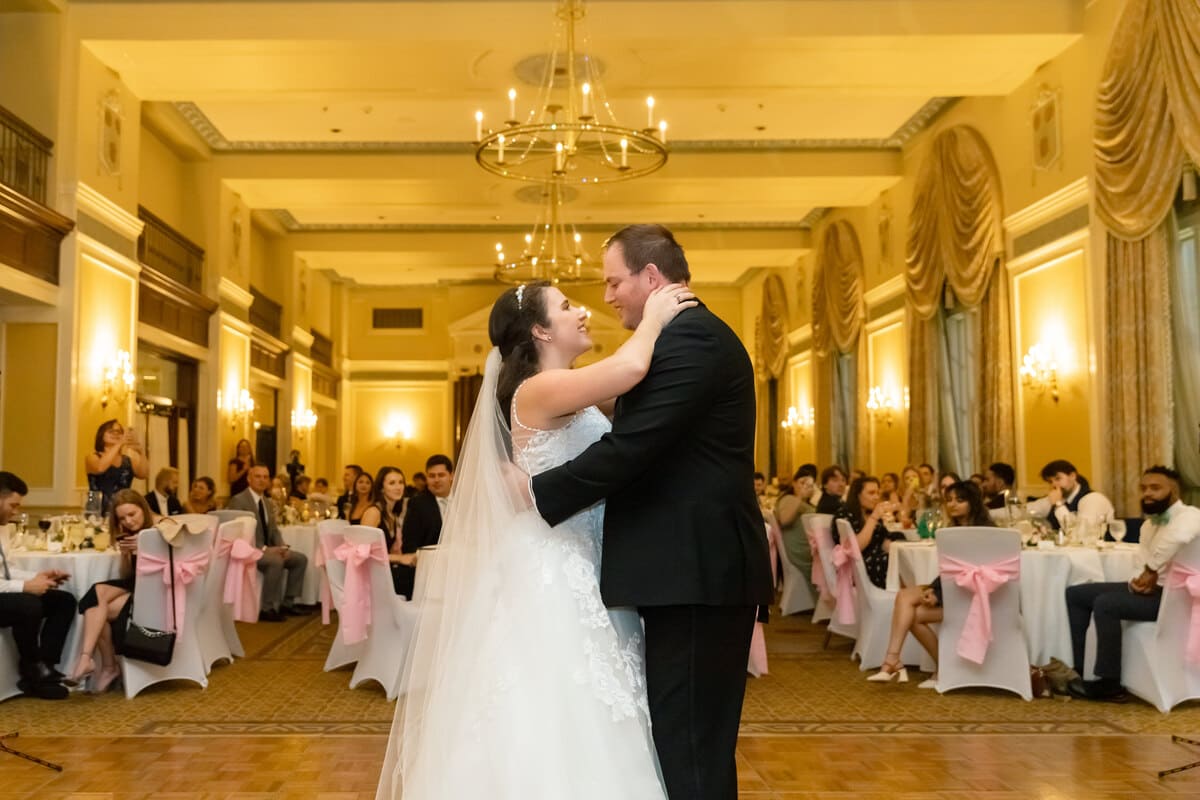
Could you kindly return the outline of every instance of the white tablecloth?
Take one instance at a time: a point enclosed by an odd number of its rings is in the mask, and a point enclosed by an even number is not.
[[[1123,582],[1132,578],[1138,561],[1136,544],[1119,544],[1103,550],[1080,547],[1065,547],[1048,550],[1024,549],[1021,554],[1021,601],[1022,619],[1032,664],[1043,664],[1056,657],[1068,664],[1072,663],[1071,641],[1064,593],[1068,586],[1091,582]],[[891,547],[886,588],[893,590],[906,586],[930,583],[938,574],[937,551],[931,542],[894,542]]]
[[[316,565],[316,557],[318,549],[318,540],[317,527],[313,525],[280,526],[280,532],[284,540],[292,549],[305,555],[308,561],[306,570],[301,598],[301,602],[306,605],[314,605],[320,602],[320,571]]]
[[[117,578],[120,573],[120,556],[119,551],[112,550],[103,552],[89,551],[53,554],[43,551],[17,551],[8,554],[8,561],[12,567],[33,572],[57,570],[69,573],[71,577],[59,588],[72,594],[77,600],[96,583]],[[82,629],[80,619],[77,615],[66,640],[58,670],[68,674],[74,669],[81,645]]]

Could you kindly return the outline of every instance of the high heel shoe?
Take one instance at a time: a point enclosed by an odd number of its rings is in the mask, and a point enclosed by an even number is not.
[[[110,670],[106,669],[102,670],[93,682],[91,693],[96,694],[101,694],[107,691],[114,682],[121,678],[122,674],[119,667],[115,667]]]
[[[95,664],[93,659],[88,653],[81,653],[74,672],[71,676],[63,681],[63,685],[73,686],[77,686],[83,683],[90,676],[95,672]]]
[[[908,682],[907,667],[900,666],[897,670],[889,671],[885,667],[875,674],[868,677],[867,680],[873,682],[890,682],[895,679],[898,683],[904,683]]]

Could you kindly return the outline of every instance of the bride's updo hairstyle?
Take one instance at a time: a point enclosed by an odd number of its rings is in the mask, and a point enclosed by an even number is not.
[[[502,362],[497,382],[497,400],[511,426],[511,405],[515,392],[522,382],[538,372],[538,355],[532,332],[534,325],[549,326],[549,321],[545,303],[545,290],[550,286],[549,282],[541,281],[521,285],[503,293],[494,304],[489,319],[489,336],[491,343],[499,349]]]

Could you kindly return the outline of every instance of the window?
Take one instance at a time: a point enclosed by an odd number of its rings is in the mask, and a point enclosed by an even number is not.
[[[939,310],[937,321],[939,345],[938,373],[939,445],[939,463],[943,471],[954,471],[963,477],[977,470],[976,436],[977,426],[977,376],[981,374],[978,359],[978,317],[976,309]]]
[[[831,435],[835,463],[849,470],[854,468],[856,425],[856,410],[855,406],[857,358],[855,353],[833,353],[833,401]]]
[[[423,325],[423,308],[373,308],[372,325],[374,329],[421,329]]]

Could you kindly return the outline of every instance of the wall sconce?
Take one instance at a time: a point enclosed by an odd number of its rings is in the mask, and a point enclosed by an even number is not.
[[[403,414],[391,414],[383,426],[383,434],[396,449],[402,448],[406,442],[414,438],[414,427],[410,417]]]
[[[291,423],[294,434],[301,439],[305,438],[308,433],[314,430],[317,425],[318,419],[316,414],[311,407],[299,410],[293,409],[291,413]]]
[[[1052,399],[1056,404],[1059,400],[1057,380],[1058,365],[1057,360],[1051,348],[1040,342],[1030,347],[1029,351],[1024,356],[1019,371],[1022,384],[1033,391],[1039,393],[1049,390]]]
[[[869,391],[869,395],[866,406],[870,416],[874,419],[882,419],[887,427],[891,427],[893,420],[893,412],[901,409],[901,399],[896,391],[876,386],[872,386]]]
[[[118,349],[111,357],[108,363],[103,369],[100,401],[102,408],[106,408],[110,401],[118,403],[124,402],[134,385],[135,376],[133,372],[130,353],[122,349]]]
[[[797,433],[802,437],[813,428],[815,421],[815,411],[810,405],[802,413],[794,406],[789,406],[787,413],[787,418],[780,422],[780,426],[784,431],[795,434]]]
[[[246,425],[251,419],[255,409],[255,404],[248,390],[242,389],[236,393],[236,400],[227,403],[222,392],[218,389],[217,398],[218,412],[224,412],[228,417],[231,429],[237,429]]]

